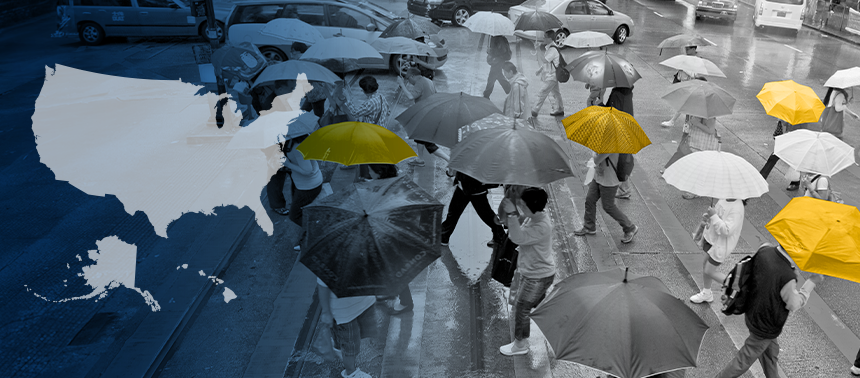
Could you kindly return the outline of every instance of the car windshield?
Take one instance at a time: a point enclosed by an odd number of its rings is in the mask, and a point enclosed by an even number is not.
[[[371,2],[362,1],[360,2],[355,2],[355,4],[363,9],[370,11],[382,18],[390,24],[392,22],[396,19],[400,18],[395,14],[382,7]]]
[[[527,0],[521,4],[522,7],[541,10],[544,11],[549,11],[556,8],[557,5],[564,0]]]

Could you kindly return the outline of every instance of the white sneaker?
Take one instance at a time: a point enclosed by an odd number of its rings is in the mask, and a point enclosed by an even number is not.
[[[504,345],[500,347],[500,353],[506,356],[510,356],[523,355],[527,354],[529,352],[529,348],[520,349],[516,347],[514,342]]]
[[[347,375],[345,370],[341,371],[341,376],[344,378],[372,378],[372,376],[362,371],[358,368],[356,368],[356,370],[351,374]]]
[[[850,372],[851,374],[855,376],[860,376],[860,367],[852,366],[851,365]]]
[[[672,127],[674,124],[674,122],[670,121],[665,121],[660,123],[664,127]]]
[[[301,251],[301,247],[302,246],[298,245],[294,247],[294,251]]]
[[[690,297],[690,301],[694,303],[711,302],[713,301],[713,294],[711,290],[702,290],[702,291]]]

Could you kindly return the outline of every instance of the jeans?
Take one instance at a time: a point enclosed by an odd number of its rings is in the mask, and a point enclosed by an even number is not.
[[[291,202],[289,215],[289,219],[301,227],[302,227],[302,218],[303,212],[302,208],[314,201],[321,191],[322,185],[310,190],[298,190],[291,181]]]
[[[553,95],[555,99],[555,103],[553,108],[553,112],[559,112],[563,111],[563,104],[558,81],[553,80],[549,81],[543,81],[543,84],[539,92],[537,101],[533,107],[532,112],[539,112],[544,102],[549,94]]]
[[[584,228],[592,231],[596,230],[596,203],[600,198],[604,211],[619,223],[625,233],[630,232],[634,229],[634,225],[620,209],[618,209],[615,203],[615,197],[618,186],[613,186],[609,187],[600,185],[596,181],[592,181],[589,186],[585,201],[585,205]]]
[[[740,376],[749,369],[757,358],[760,362],[766,378],[778,378],[777,358],[779,353],[779,346],[776,339],[767,339],[761,338],[751,333],[735,357],[715,378],[734,378]]]
[[[472,203],[473,207],[483,222],[491,228],[493,235],[493,240],[497,242],[503,241],[506,235],[502,226],[495,223],[496,215],[489,204],[486,193],[474,195],[467,194],[457,187],[450,202],[446,218],[442,224],[442,230],[441,241],[446,244],[452,235],[460,217],[468,204]]]
[[[502,87],[506,94],[510,93],[511,85],[502,73],[502,65],[500,62],[499,64],[491,65],[487,81],[486,87],[483,93],[483,97],[489,97],[494,89],[495,83],[497,80]]]
[[[269,205],[272,210],[286,207],[286,200],[283,193],[283,189],[287,174],[287,170],[285,167],[281,167],[270,179],[266,187]]]
[[[519,341],[530,337],[530,312],[535,307],[543,300],[549,287],[553,283],[554,275],[543,278],[533,279],[520,275],[516,289],[516,296],[514,308],[515,314],[515,318],[514,337]]]

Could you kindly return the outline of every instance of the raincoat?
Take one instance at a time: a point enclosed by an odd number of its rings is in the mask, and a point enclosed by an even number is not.
[[[523,74],[518,72],[510,81],[511,85],[511,89],[504,103],[503,110],[504,115],[516,118],[527,118],[527,110],[530,108],[529,103],[529,98],[527,89],[528,85],[528,81]]]

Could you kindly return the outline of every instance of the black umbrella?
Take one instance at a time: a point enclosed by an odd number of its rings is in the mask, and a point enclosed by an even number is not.
[[[379,38],[383,38],[399,36],[415,39],[423,36],[427,36],[437,34],[441,31],[441,28],[427,19],[419,18],[413,18],[411,15],[403,19],[396,21],[388,26],[380,35]]]
[[[339,297],[370,295],[391,295],[397,293],[427,266],[440,256],[442,204],[412,181],[408,175],[394,178],[353,184],[345,190],[317,200],[304,208],[303,226],[307,234],[300,261],[319,277]]]
[[[536,10],[535,11],[523,13],[516,22],[515,30],[532,31],[544,31],[556,29],[562,27],[563,25],[562,21],[554,15],[548,12]]]

